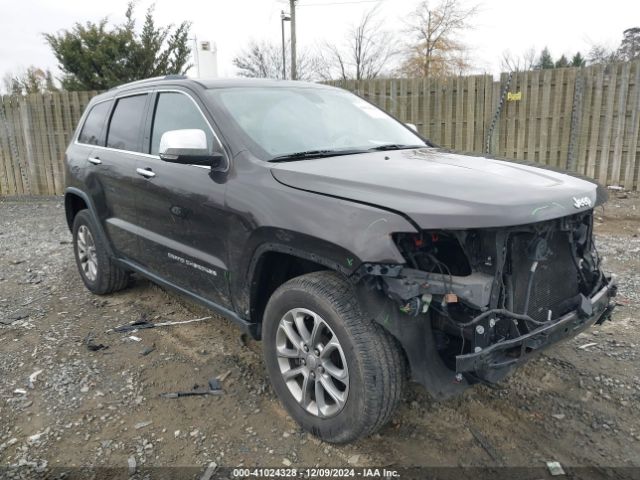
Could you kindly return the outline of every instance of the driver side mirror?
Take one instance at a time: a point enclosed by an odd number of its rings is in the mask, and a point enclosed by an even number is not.
[[[214,168],[220,165],[224,157],[222,153],[209,151],[205,131],[198,129],[182,129],[168,131],[163,134],[160,141],[159,152],[160,158],[165,161],[174,163],[207,166]]]

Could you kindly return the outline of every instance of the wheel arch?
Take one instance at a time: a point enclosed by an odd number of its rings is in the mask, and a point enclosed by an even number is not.
[[[64,200],[66,221],[69,229],[72,230],[75,217],[79,211],[87,208],[94,222],[98,234],[109,255],[113,258],[113,251],[111,245],[99,219],[94,205],[89,196],[83,191],[75,187],[67,187],[65,190]]]
[[[239,275],[231,275],[231,289],[237,311],[252,323],[261,324],[265,306],[273,292],[281,285],[292,278],[312,272],[324,270],[335,271],[347,278],[354,272],[361,263],[360,259],[343,248],[324,240],[296,232],[279,229],[262,229],[256,231],[242,252],[236,251],[237,265],[234,269]]]
[[[347,277],[348,272],[342,266],[330,258],[307,251],[275,243],[262,244],[256,251],[249,266],[248,284],[249,314],[252,322],[261,324],[264,311],[268,301],[275,290],[290,279],[306,274],[318,271],[328,270],[340,273]]]

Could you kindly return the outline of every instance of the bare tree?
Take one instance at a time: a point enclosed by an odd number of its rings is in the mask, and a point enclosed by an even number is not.
[[[251,41],[249,45],[240,52],[233,58],[232,62],[235,67],[239,69],[239,76],[255,78],[278,78],[282,69],[282,59],[274,45],[264,42]]]
[[[624,30],[623,34],[623,38],[618,48],[613,48],[609,45],[602,43],[591,42],[591,47],[587,56],[588,64],[607,64],[619,61],[628,61],[640,58],[640,27],[635,27]]]
[[[379,76],[386,70],[391,70],[391,63],[398,52],[396,47],[396,43],[391,33],[383,28],[382,22],[377,19],[377,9],[375,8],[365,14],[357,25],[352,28],[347,35],[342,45],[325,45],[324,63],[324,72],[322,76],[327,79],[331,78],[354,79],[358,80],[375,78]]]
[[[47,69],[45,70],[31,66],[17,74],[8,72],[4,76],[2,81],[4,89],[9,95],[26,95],[34,93],[41,93],[54,91],[58,90],[55,84],[51,71]]]
[[[501,71],[511,71],[515,72],[532,70],[536,64],[536,53],[534,47],[531,47],[518,55],[513,54],[510,50],[503,51],[501,61]]]
[[[592,43],[587,56],[588,63],[592,65],[599,64],[607,64],[618,61],[619,59],[617,51],[603,44],[598,44]]]
[[[456,38],[462,30],[471,28],[470,20],[478,13],[478,6],[465,6],[462,0],[441,0],[436,4],[432,4],[427,0],[422,0],[407,22],[407,31],[412,38],[407,55],[401,69],[406,76],[437,77],[463,73],[472,67],[467,55],[468,47]]]
[[[270,78],[277,79],[282,78],[282,50],[280,45],[264,41],[256,41],[252,40],[247,47],[240,51],[232,60],[234,66],[239,70],[238,74],[243,77],[258,78]],[[323,62],[320,56],[308,50],[298,49],[297,56],[297,79],[302,80],[314,80],[321,77],[320,71],[323,69]],[[290,79],[290,62],[286,63],[286,76]]]

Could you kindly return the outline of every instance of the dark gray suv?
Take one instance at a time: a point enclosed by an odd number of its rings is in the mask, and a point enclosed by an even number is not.
[[[329,442],[346,442],[374,432],[390,419],[407,378],[420,383],[435,397],[444,398],[459,393],[474,383],[495,383],[537,352],[609,317],[615,284],[602,272],[593,237],[593,208],[605,201],[605,193],[593,182],[564,173],[513,162],[453,153],[436,147],[413,130],[360,97],[333,87],[299,82],[256,80],[195,81],[180,77],[165,77],[124,85],[93,98],[66,153],[66,218],[74,237],[75,258],[86,288],[101,295],[126,287],[130,273],[139,274],[188,297],[235,321],[244,330],[263,342],[264,359],[273,389],[293,418],[312,433]]]

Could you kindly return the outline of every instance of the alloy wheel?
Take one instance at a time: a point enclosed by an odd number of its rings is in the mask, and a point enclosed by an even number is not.
[[[276,353],[281,374],[290,392],[298,403],[308,412],[318,417],[327,418],[337,415],[345,406],[349,388],[349,374],[344,351],[336,335],[320,315],[307,309],[295,308],[287,312],[279,322],[276,338]]]
[[[78,230],[77,235],[77,250],[81,268],[85,276],[89,281],[93,282],[97,279],[98,265],[95,242],[89,228],[85,225],[81,225]]]

